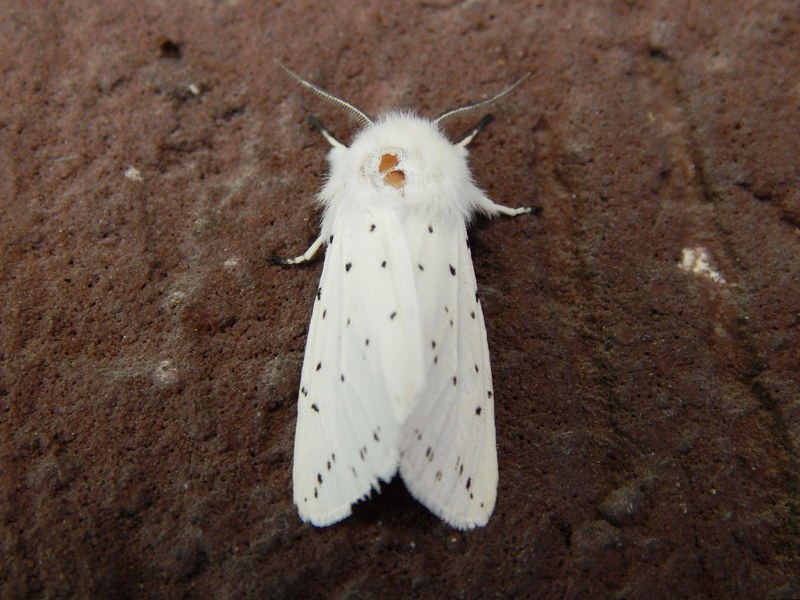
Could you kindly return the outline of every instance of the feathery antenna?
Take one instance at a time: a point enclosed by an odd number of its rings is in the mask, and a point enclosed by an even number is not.
[[[433,122],[438,124],[446,120],[466,114],[487,106],[499,100],[511,92],[527,79],[532,74],[529,72],[504,90],[497,94],[487,99],[448,110],[438,116]]]
[[[284,72],[285,72],[300,84],[336,106],[343,109],[360,122],[365,125],[373,124],[373,120],[367,113],[351,103],[327,91],[304,79],[276,59],[274,59]]]

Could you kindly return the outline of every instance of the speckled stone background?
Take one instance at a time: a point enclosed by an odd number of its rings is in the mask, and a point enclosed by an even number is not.
[[[800,593],[800,7],[796,0],[496,2],[108,2],[4,0],[0,13],[0,354],[0,597],[53,598],[478,597],[797,597]],[[396,480],[339,525],[320,531],[301,523],[292,504],[290,474],[299,370],[320,263],[294,270],[269,265],[270,254],[298,254],[315,238],[317,221],[311,201],[324,176],[326,144],[305,122],[312,111],[346,140],[353,122],[294,84],[273,62],[273,57],[369,111],[411,105],[428,115],[496,92],[528,70],[534,76],[492,110],[497,118],[471,148],[476,181],[499,203],[542,206],[541,216],[478,222],[472,231],[473,254],[485,308],[495,380],[500,480],[498,505],[488,527],[469,533],[451,530],[414,501]],[[448,126],[456,138],[474,123],[474,116]]]

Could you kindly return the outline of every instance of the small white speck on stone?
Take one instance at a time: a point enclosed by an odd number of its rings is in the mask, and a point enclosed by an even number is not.
[[[196,96],[200,95],[201,91],[202,91],[200,87],[196,84],[195,83],[191,83],[188,87],[189,92],[193,95]]]
[[[725,284],[726,280],[717,270],[713,268],[708,251],[702,247],[695,247],[693,248],[683,248],[680,261],[678,263],[678,267],[685,271],[692,273],[698,276],[705,277],[714,282],[720,284]]]
[[[141,173],[138,169],[133,166],[129,166],[124,173],[124,177],[132,181],[139,182],[143,182],[143,177]]]
[[[153,380],[156,385],[161,386],[166,386],[173,385],[179,381],[179,374],[177,369],[171,360],[163,360],[158,363],[153,372]]]
[[[186,296],[185,292],[178,290],[173,290],[168,294],[166,298],[166,302],[167,306],[171,308],[175,308],[181,305]]]
[[[234,256],[229,258],[224,261],[223,265],[226,269],[231,270],[235,269],[239,264],[240,261],[238,257]]]

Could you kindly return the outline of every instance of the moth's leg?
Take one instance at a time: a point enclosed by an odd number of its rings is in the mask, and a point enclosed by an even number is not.
[[[288,265],[300,264],[312,260],[323,244],[323,239],[320,235],[304,253],[293,258],[285,258],[274,256],[269,259],[275,264]]]
[[[494,118],[491,114],[486,114],[473,128],[457,145],[464,147],[471,143],[472,141],[484,127],[490,123]]]
[[[288,265],[301,264],[312,260],[323,244],[323,239],[320,235],[303,254],[292,258],[286,258],[274,256],[269,259],[275,264]],[[322,123],[315,116],[308,116],[309,123],[318,130],[329,143],[332,147],[344,147]]]
[[[315,116],[312,115],[308,117],[308,122],[321,133],[326,140],[331,146],[336,147],[342,148],[347,147],[337,140],[333,135]]]
[[[512,217],[524,214],[538,214],[542,211],[541,207],[526,207],[514,208],[498,204],[489,199],[485,195],[481,195],[478,204],[479,209],[490,215],[497,215],[499,214]],[[476,125],[465,138],[458,143],[461,147],[468,145],[478,134],[487,125],[493,120],[493,116],[487,113]]]
[[[537,215],[542,212],[542,208],[537,206],[529,207],[524,207],[514,208],[495,203],[484,195],[482,195],[477,203],[479,209],[488,214],[493,216],[498,215],[503,215],[512,217],[524,214],[532,214]]]

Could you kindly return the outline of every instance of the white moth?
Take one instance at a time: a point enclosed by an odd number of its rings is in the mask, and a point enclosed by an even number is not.
[[[467,237],[467,224],[474,213],[514,216],[532,211],[528,208],[511,208],[493,203],[473,182],[467,163],[467,145],[488,121],[486,117],[459,144],[446,140],[439,127],[444,120],[485,106],[512,91],[524,78],[493,98],[445,112],[432,121],[407,112],[389,112],[375,120],[355,106],[321,89],[282,66],[299,83],[351,113],[364,125],[347,148],[318,122],[312,121],[331,145],[329,176],[317,199],[324,209],[320,236],[303,255],[280,262],[294,264],[310,260],[324,244],[328,248],[312,314],[301,377],[293,466],[294,501],[303,521],[327,527],[350,515],[354,504],[399,472],[411,495],[451,526],[465,530],[486,524],[495,506],[498,479],[491,372],[486,332]]]

